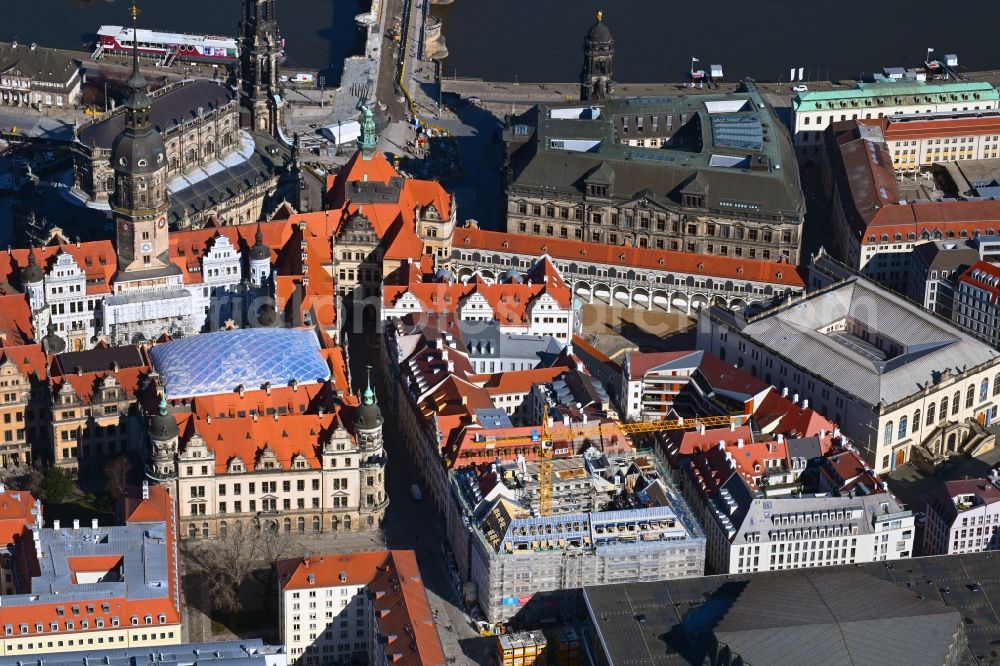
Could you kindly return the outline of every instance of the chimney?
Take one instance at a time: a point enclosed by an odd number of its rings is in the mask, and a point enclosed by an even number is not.
[[[730,422],[730,430],[731,432],[735,432],[736,428],[736,424],[735,420]]]
[[[739,438],[737,441],[737,447],[739,448],[743,448],[744,446],[744,440],[743,438]]]
[[[98,519],[94,517],[91,521],[91,529],[93,530],[97,530],[98,528]]]
[[[718,448],[721,452],[725,450],[725,441],[721,439],[718,443]]]
[[[778,444],[782,444],[784,440],[784,438],[783,434],[778,433],[776,437],[776,440]]]
[[[79,519],[74,519],[73,522],[73,530],[79,530],[80,526],[80,522]]]
[[[296,377],[291,380],[291,386],[293,390],[293,392],[297,392],[298,386],[299,386],[299,382]]]
[[[142,500],[149,500],[149,486],[148,481],[142,481]]]
[[[793,404],[797,404],[799,400],[799,395],[798,393],[794,393],[793,396],[792,400]]]
[[[5,486],[3,483],[0,483],[0,494],[4,493],[6,491]]]
[[[252,420],[253,422],[257,422],[258,418],[258,415],[256,411],[255,410],[252,414]]]
[[[789,390],[787,387],[783,387],[781,391],[781,397],[786,398],[788,397]]]
[[[268,382],[265,382],[264,387],[266,395],[270,396],[271,394],[271,390],[272,386],[270,381],[266,381]]]
[[[61,527],[61,523],[58,519],[53,521],[53,527],[54,531],[60,531]]]
[[[804,409],[808,409],[809,404],[809,400],[807,399],[803,399],[802,404],[802,408]]]

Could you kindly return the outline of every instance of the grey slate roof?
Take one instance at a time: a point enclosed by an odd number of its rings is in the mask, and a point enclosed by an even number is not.
[[[199,106],[207,113],[230,102],[236,95],[224,85],[200,78],[158,95],[153,95],[150,116],[154,128],[162,134],[180,124],[195,119]],[[109,149],[114,139],[124,130],[126,119],[123,106],[120,110],[107,118],[82,127],[78,134],[80,142],[87,146],[96,145],[97,148]]]
[[[127,346],[107,347],[98,347],[88,350],[64,353],[57,356],[56,361],[62,374],[75,373],[78,368],[85,373],[109,370],[115,364],[121,369],[146,366],[146,361],[139,347],[134,345]]]
[[[597,103],[541,105],[512,120],[513,130],[508,133],[512,186],[542,190],[555,195],[578,196],[584,194],[586,182],[612,183],[611,196],[619,201],[643,197],[664,205],[678,205],[685,187],[706,195],[706,208],[726,210],[736,216],[748,210],[801,221],[804,209],[797,168],[791,144],[782,127],[755,91],[722,95],[680,95],[669,97],[620,99]],[[638,139],[653,137],[672,137],[670,146],[655,148],[640,148],[619,143],[619,139]],[[585,141],[589,151],[561,149],[553,141]],[[581,113],[581,118],[562,117],[561,110],[596,107],[600,113]],[[637,133],[638,117],[642,117],[644,133]],[[742,163],[735,167],[718,166],[728,161]],[[630,122],[630,134],[622,131],[625,122]],[[742,99],[744,108],[735,108]]]
[[[883,657],[853,663],[931,664],[941,648],[928,639],[950,625],[957,633],[964,618],[968,646],[961,656],[960,664],[988,664],[994,640],[1000,633],[1000,610],[988,601],[995,594],[1000,594],[1000,567],[996,567],[996,552],[914,558],[903,561],[881,562],[803,570],[750,574],[720,575],[662,581],[584,587],[583,595],[598,634],[597,649],[607,648],[610,663],[637,666],[703,664],[710,649],[717,624],[726,619],[751,581],[773,580],[778,587],[804,576],[817,577],[846,574],[863,578],[835,578],[819,585],[825,600],[831,601],[831,613],[843,622],[851,649],[861,649],[864,637],[878,641],[871,649],[880,650]],[[749,607],[762,621],[773,612],[789,615],[772,596],[755,594]],[[789,631],[788,641],[796,641],[798,633],[809,628],[798,626]],[[739,629],[736,619],[746,612],[741,610],[732,616],[731,630]],[[753,664],[789,663],[771,658]],[[921,627],[918,637],[906,625],[910,623]],[[811,656],[818,659],[823,655],[815,649]],[[970,591],[978,583],[981,592]],[[864,627],[848,626],[859,621]],[[880,634],[877,623],[884,623]]]
[[[530,360],[544,368],[550,365],[561,352],[562,346],[552,336],[504,333],[499,330],[499,325],[494,322],[461,321],[459,324],[462,338],[471,359],[519,359]]]
[[[940,373],[948,369],[959,373],[1000,356],[999,352],[948,323],[924,311],[918,306],[862,278],[851,278],[827,290],[816,292],[790,304],[764,313],[742,326],[742,334],[766,348],[782,355],[817,376],[871,405],[890,404],[912,395],[921,386],[931,384]],[[854,320],[870,331],[901,345],[901,353],[883,360],[859,351],[859,346],[818,330],[845,319]]]
[[[223,201],[227,201],[259,184],[268,182],[284,165],[289,156],[289,150],[259,134],[253,134],[256,144],[254,152],[247,160],[225,168],[195,183],[177,191],[171,191],[169,218],[171,225],[175,225],[185,218],[185,214],[192,216],[213,208]],[[267,146],[277,145],[278,151],[274,156],[267,153]]]
[[[832,573],[808,571],[799,576],[784,578],[764,577],[751,580],[714,630],[715,637],[750,664],[773,664],[812,666],[852,664],[886,665],[907,664],[944,664],[963,619],[957,612],[940,603],[924,599],[893,584],[878,580],[865,573],[845,571]]]
[[[16,69],[33,80],[61,85],[67,84],[78,72],[80,68],[75,60],[53,49],[21,44],[0,43],[0,72],[6,73]]]
[[[919,258],[928,268],[937,269],[956,269],[961,266],[970,266],[979,260],[979,252],[967,242],[951,240],[952,241],[936,241],[918,244],[913,250],[914,255]]]

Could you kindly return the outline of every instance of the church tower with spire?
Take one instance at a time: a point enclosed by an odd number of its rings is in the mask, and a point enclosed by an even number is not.
[[[167,194],[167,163],[164,144],[160,133],[153,125],[150,114],[152,103],[147,92],[147,83],[140,71],[137,40],[133,39],[133,69],[127,83],[129,94],[124,104],[126,119],[124,131],[113,141],[111,153],[111,162],[114,172],[114,191],[111,199],[116,231],[116,244],[119,276],[127,277],[134,275],[152,276],[169,267],[167,217],[169,206]],[[132,4],[133,31],[137,29],[138,8]]]
[[[613,69],[612,64],[614,53],[614,40],[609,29],[603,20],[603,12],[598,11],[597,20],[591,27],[584,41],[584,62],[581,74],[581,101],[599,101],[607,99],[612,95],[614,90]]]
[[[363,119],[361,125],[361,136],[359,140],[359,145],[362,155],[363,160],[370,160],[377,147],[378,137],[372,109],[366,105],[363,109]]]
[[[262,132],[277,137],[281,119],[279,103],[276,98],[278,91],[278,66],[283,57],[283,45],[275,15],[275,0],[243,0],[243,12],[239,28],[241,93],[244,110],[244,125],[252,131]]]
[[[384,420],[380,410],[376,403],[371,383],[371,369],[369,368],[367,386],[362,396],[362,401],[357,410],[354,425],[356,442],[361,455],[359,484],[361,484],[360,511],[364,526],[374,526],[381,523],[388,501],[385,489],[385,470],[386,458],[383,446],[383,437],[382,428]]]

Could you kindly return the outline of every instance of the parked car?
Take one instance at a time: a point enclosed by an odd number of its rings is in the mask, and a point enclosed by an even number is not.
[[[808,92],[809,89],[807,85],[803,84],[800,84],[793,86],[792,89],[795,92]]]

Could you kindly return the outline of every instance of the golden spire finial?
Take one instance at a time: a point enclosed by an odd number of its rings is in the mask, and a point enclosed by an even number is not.
[[[600,22],[603,20],[603,11],[600,11],[600,9],[597,13],[597,21]]]
[[[137,20],[138,17],[141,12],[133,0],[130,11],[133,21]]]

